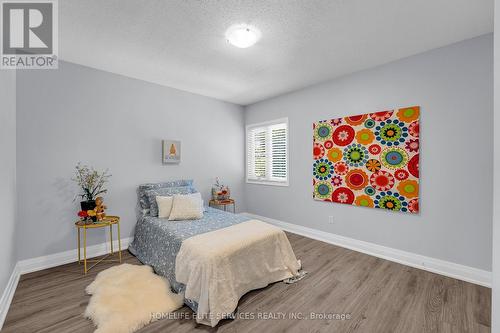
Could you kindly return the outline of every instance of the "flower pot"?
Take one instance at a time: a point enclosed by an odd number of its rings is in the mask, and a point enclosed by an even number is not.
[[[84,211],[94,210],[96,206],[96,204],[95,200],[89,200],[85,201],[81,201],[81,210]],[[96,216],[92,216],[87,218],[90,219],[94,222],[98,221]]]
[[[81,210],[84,211],[93,210],[96,206],[95,200],[88,200],[86,201],[81,201]]]

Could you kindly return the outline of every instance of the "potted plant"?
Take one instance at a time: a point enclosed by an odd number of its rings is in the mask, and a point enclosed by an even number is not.
[[[78,185],[81,189],[82,193],[77,196],[82,197],[81,206],[81,210],[86,212],[90,210],[91,212],[96,206],[95,200],[99,195],[107,193],[107,188],[106,190],[105,185],[111,176],[107,169],[101,172],[96,170],[92,167],[89,167],[80,163],[78,163],[75,168],[75,176],[73,179]]]

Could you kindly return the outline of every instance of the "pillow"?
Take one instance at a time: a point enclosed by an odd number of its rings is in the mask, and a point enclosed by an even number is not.
[[[173,196],[156,196],[156,201],[158,208],[158,217],[161,218],[168,218],[170,215],[172,207],[173,201]]]
[[[199,219],[203,217],[203,205],[201,195],[198,191],[197,193],[185,195],[174,195],[172,209],[168,221],[176,220],[188,220]]]
[[[139,202],[141,209],[149,209],[150,204],[146,191],[155,189],[172,187],[189,186],[191,187],[193,183],[193,180],[174,180],[172,181],[155,183],[151,183],[143,184],[139,185],[138,190],[137,190]]]
[[[150,212],[149,212],[151,216],[158,216],[158,206],[156,200],[156,196],[172,196],[176,194],[189,194],[197,192],[195,189],[189,186],[179,186],[181,187],[176,187],[160,188],[146,191],[148,200],[150,204],[149,209],[150,207]]]

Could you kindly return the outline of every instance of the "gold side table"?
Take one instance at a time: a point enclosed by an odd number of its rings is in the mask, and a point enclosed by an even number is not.
[[[233,207],[233,213],[235,213],[235,200],[233,199],[219,200],[211,199],[209,202],[209,206],[211,207],[222,206],[224,211],[227,211],[227,206],[232,205]]]
[[[121,262],[121,248],[120,225],[120,217],[116,216],[106,216],[103,220],[92,224],[84,224],[81,220],[76,222],[75,225],[78,231],[78,261],[79,265],[82,262],[81,257],[81,244],[80,242],[81,238],[81,234],[80,230],[83,229],[83,254],[84,274],[87,274],[87,272],[101,262],[105,261],[108,262]],[[105,228],[109,226],[110,238],[110,252],[102,258],[97,260],[91,260],[87,259],[87,229]],[[114,254],[113,245],[113,225],[117,225],[118,247],[118,259],[107,259]],[[87,263],[90,262],[95,263],[87,269]]]

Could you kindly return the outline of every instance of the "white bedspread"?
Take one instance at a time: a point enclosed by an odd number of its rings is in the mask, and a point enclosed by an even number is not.
[[[176,259],[176,280],[186,285],[185,297],[198,302],[197,322],[214,327],[221,320],[233,313],[241,296],[251,290],[265,287],[271,283],[299,275],[300,263],[296,258],[285,234],[281,229],[258,220],[252,220],[225,228],[191,237],[183,242]]]

